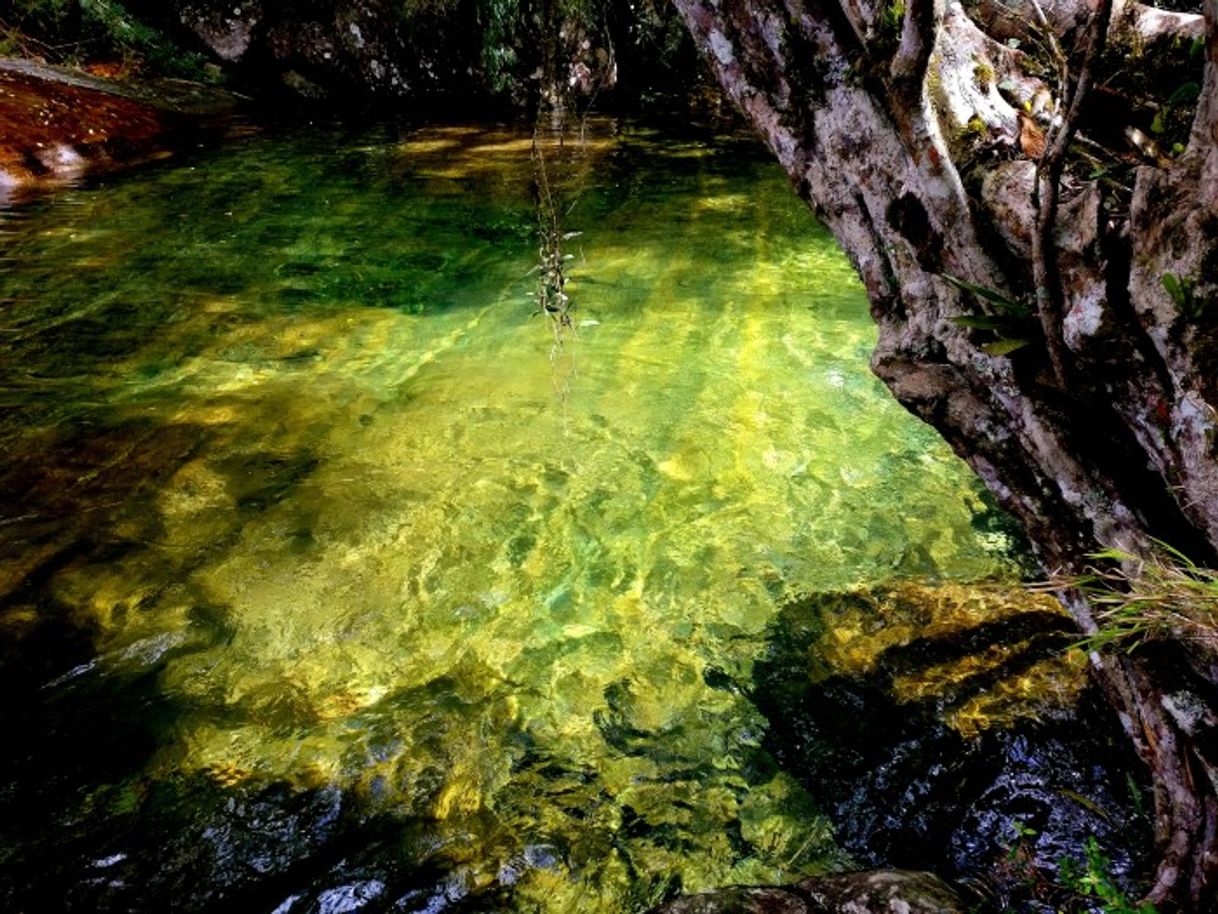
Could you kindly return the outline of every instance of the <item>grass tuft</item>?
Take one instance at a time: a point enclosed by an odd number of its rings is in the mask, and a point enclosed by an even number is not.
[[[1099,631],[1088,637],[1082,646],[1091,649],[1117,648],[1130,652],[1151,641],[1170,640],[1182,642],[1210,658],[1218,660],[1218,571],[1199,566],[1186,555],[1165,543],[1156,541],[1154,550],[1146,556],[1139,556],[1117,549],[1108,549],[1089,555],[1096,563],[1082,575],[1050,581],[1047,589],[1058,590],[1075,588],[1083,593],[1095,611]]]

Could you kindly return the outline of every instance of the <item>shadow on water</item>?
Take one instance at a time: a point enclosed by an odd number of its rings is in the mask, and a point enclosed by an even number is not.
[[[616,897],[623,910],[641,910],[680,891],[679,877],[650,883],[634,866],[628,842],[639,837],[679,854],[691,848],[679,827],[656,825],[628,807],[614,831],[597,826],[598,800],[608,802],[594,772],[550,756],[521,731],[500,736],[519,745],[513,773],[539,789],[518,799],[526,806],[547,791],[570,818],[586,822],[588,839],[575,844],[528,843],[487,810],[474,811],[457,831],[431,817],[402,815],[384,802],[387,781],[375,781],[363,788],[268,781],[235,768],[150,776],[148,766],[181,721],[199,710],[165,692],[160,677],[172,659],[225,642],[230,633],[223,613],[198,612],[186,643],[106,661],[91,650],[88,633],[61,622],[45,624],[22,642],[20,655],[6,657],[0,682],[0,715],[8,739],[21,748],[0,763],[0,901],[11,912],[215,911],[220,904],[241,911],[344,912],[476,912],[511,907],[515,883],[524,875],[580,869],[613,856],[620,860],[637,885]],[[463,683],[445,677],[386,697],[351,722],[389,748],[402,737],[394,728],[397,708],[433,705],[439,717],[465,701]],[[230,725],[249,713],[290,734],[310,724],[309,712],[278,696],[270,707],[224,709]],[[490,842],[503,863],[494,877],[476,886],[454,873]],[[431,768],[406,787],[416,797],[438,798],[445,790],[445,771]],[[677,806],[684,805],[670,783],[700,774],[692,770],[666,779]],[[436,744],[452,737],[437,718]]]
[[[185,720],[207,714],[232,727],[254,720],[289,737],[314,723],[311,709],[281,692],[223,706],[203,707],[167,690],[162,678],[168,664],[191,655],[225,647],[234,634],[228,611],[199,603],[192,606],[183,629],[134,643],[118,653],[98,654],[95,629],[69,607],[43,595],[36,619],[14,630],[13,610],[57,568],[74,559],[103,564],[121,558],[124,546],[83,543],[70,555],[54,555],[5,600],[6,639],[0,644],[0,715],[7,749],[0,761],[0,901],[5,911],[214,911],[219,903],[244,911],[460,911],[471,888],[450,874],[470,851],[465,835],[438,828],[435,820],[387,813],[376,781],[365,791],[270,780],[230,766],[187,772],[157,773],[153,762]],[[388,748],[400,742],[395,709],[431,706],[440,717],[468,701],[463,684],[442,676],[417,688],[403,689],[362,710],[352,723]],[[558,849],[525,844],[490,888],[504,892],[520,872],[557,865]],[[414,795],[435,797],[444,788],[444,771],[433,768],[407,787]],[[550,761],[543,774],[549,781],[579,776]],[[474,817],[466,826],[492,834],[502,826]],[[452,739],[440,719],[431,740]],[[520,766],[531,764],[523,751]]]
[[[243,911],[272,911],[286,904],[294,911],[440,910],[434,902],[461,898],[445,880],[452,862],[428,864],[437,851],[427,823],[406,821],[367,809],[356,796],[333,787],[305,789],[284,783],[226,783],[221,773],[150,778],[140,773],[180,708],[158,689],[156,667],[136,676],[108,676],[103,683],[86,674],[56,689],[53,699],[40,698],[36,719],[9,704],[21,695],[6,693],[3,710],[9,731],[23,740],[28,764],[5,762],[0,808],[6,853],[0,863],[0,897],[7,911],[214,911],[219,903]]]
[[[23,451],[8,450],[0,482],[9,497],[0,560],[0,717],[7,749],[0,757],[0,893],[6,911],[210,910],[220,896],[238,905],[273,907],[284,878],[307,884],[301,872],[312,874],[337,865],[351,843],[346,832],[359,828],[358,848],[401,830],[352,817],[337,790],[299,791],[286,784],[227,786],[221,773],[160,778],[146,771],[186,714],[200,711],[166,690],[160,676],[168,664],[199,651],[222,649],[234,634],[227,609],[213,605],[188,582],[192,566],[205,561],[206,552],[159,564],[141,586],[106,604],[104,592],[92,607],[71,590],[73,576],[91,584],[125,564],[148,562],[149,547],[167,538],[158,512],[147,510],[148,500],[215,438],[205,427],[129,422],[97,427],[66,426],[20,440]],[[283,498],[308,475],[312,460],[258,455],[228,460],[240,510],[256,513]],[[182,624],[99,654],[99,633],[156,611],[169,599],[184,605]]]
[[[1027,871],[1012,865],[1017,823],[1027,830],[1024,840],[1031,862],[1052,878],[1062,857],[1080,858],[1083,839],[1095,835],[1121,879],[1144,876],[1149,862],[1151,828],[1142,805],[1144,773],[1107,705],[1086,681],[1081,652],[1068,650],[1071,624],[1055,603],[1009,588],[963,590],[955,586],[899,582],[884,587],[806,597],[784,606],[773,624],[766,657],[756,665],[752,697],[769,722],[765,745],[831,814],[837,839],[864,864],[930,870],[971,881],[1002,910],[1039,910],[1027,895]]]

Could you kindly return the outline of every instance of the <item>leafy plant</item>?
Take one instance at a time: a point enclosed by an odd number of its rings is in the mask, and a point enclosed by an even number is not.
[[[538,206],[538,231],[540,242],[536,270],[539,276],[536,294],[537,313],[548,317],[554,336],[554,348],[551,354],[552,360],[562,347],[566,334],[574,329],[572,314],[574,306],[570,296],[565,290],[567,281],[566,264],[573,257],[564,251],[564,242],[578,236],[580,232],[565,232],[563,221],[568,209],[564,210],[554,188],[544,149],[545,142],[540,125],[534,131],[532,151],[534,170],[534,189]],[[561,145],[558,154],[563,154]]]
[[[1058,877],[1061,884],[1080,898],[1098,902],[1100,911],[1104,914],[1156,914],[1156,908],[1148,902],[1138,903],[1130,899],[1112,877],[1112,863],[1101,851],[1094,835],[1087,838],[1084,844],[1084,861],[1064,858],[1059,862]]]
[[[136,19],[119,0],[13,0],[0,19],[0,46],[5,52],[40,58],[56,63],[78,65],[88,61],[121,61],[123,71],[136,70],[145,64],[158,73],[196,79],[211,78],[202,55],[183,51],[158,31]]]
[[[943,277],[947,282],[959,289],[988,304],[992,313],[976,315],[963,315],[952,317],[951,321],[959,327],[988,331],[994,337],[981,345],[982,350],[993,356],[1006,356],[1029,345],[1036,339],[1036,328],[1033,308],[1028,303],[1013,299],[997,290],[985,287],[946,273]]]
[[[1205,309],[1206,301],[1195,295],[1193,281],[1187,278],[1168,272],[1161,277],[1161,284],[1172,300],[1181,314],[1188,318],[1193,319],[1199,318]]]
[[[482,0],[478,8],[479,21],[483,28],[482,47],[482,64],[487,76],[488,84],[493,92],[507,94],[514,88],[520,47],[525,26],[519,3],[514,0]]]
[[[1131,899],[1114,878],[1112,862],[1102,851],[1096,836],[1090,835],[1084,840],[1082,860],[1066,857],[1057,861],[1055,870],[1037,864],[1032,846],[1038,833],[1020,820],[1010,822],[1012,833],[1006,859],[1007,866],[1020,875],[1023,888],[1039,903],[1051,902],[1057,914],[1074,914],[1083,911],[1101,914],[1157,914],[1155,907],[1148,902],[1137,902]]]
[[[182,50],[160,32],[137,19],[117,0],[79,0],[86,34],[89,44],[82,50],[89,55],[108,54],[121,58],[133,67],[145,63],[156,72],[174,76],[203,80],[211,78],[203,55]]]
[[[881,20],[884,27],[895,31],[900,29],[903,23],[906,10],[906,6],[904,0],[891,0],[883,9],[881,13]]]
[[[884,54],[895,50],[899,42],[906,11],[906,5],[905,0],[889,0],[880,11],[875,23],[872,39],[873,45],[877,53]]]
[[[1159,140],[1160,146],[1174,156],[1183,152],[1191,129],[1197,104],[1202,93],[1202,85],[1197,81],[1204,58],[1204,40],[1197,39],[1191,46],[1188,57],[1192,74],[1177,86],[1158,107],[1149,128],[1150,132]]]
[[[59,45],[69,40],[66,36],[79,29],[79,7],[76,0],[12,0],[11,4],[0,16],[0,54],[35,57],[54,57]]]
[[[1022,820],[1016,819],[1011,821],[1012,837],[1011,844],[1007,852],[1008,861],[1014,862],[1028,855],[1027,842],[1038,834],[1036,830],[1029,827]]]

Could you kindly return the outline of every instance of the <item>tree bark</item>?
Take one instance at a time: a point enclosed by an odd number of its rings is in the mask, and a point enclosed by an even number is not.
[[[768,145],[817,216],[832,230],[865,283],[879,335],[871,366],[906,407],[939,430],[1025,528],[1046,569],[1069,573],[1101,546],[1142,553],[1161,539],[1207,565],[1218,557],[1218,38],[1218,0],[1206,0],[1204,18],[1113,0],[964,4],[950,0],[673,0],[721,84]],[[1215,899],[1217,777],[1213,715],[1180,712],[1213,705],[1218,672],[1176,643],[1130,657],[1093,653],[1093,666],[1155,780],[1160,860],[1150,899],[1209,911]],[[1125,144],[1125,136],[1147,139],[1138,118],[1179,105],[1175,86],[1134,85],[1127,73],[1154,64],[1158,73],[1188,74],[1188,45],[1204,36],[1203,81],[1191,128],[1174,157]],[[1077,592],[1064,600],[1083,633],[1097,630],[1090,606]],[[1129,57],[1158,48],[1142,65]]]

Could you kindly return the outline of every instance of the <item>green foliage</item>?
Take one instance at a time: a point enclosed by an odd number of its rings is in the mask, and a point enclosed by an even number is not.
[[[1016,58],[1015,62],[1020,71],[1027,76],[1045,80],[1053,79],[1054,69],[1051,54],[1043,49],[1041,42],[1033,42],[1023,48],[1026,52]],[[1015,39],[1015,45],[1008,41],[1008,45],[1014,48],[1022,48],[1021,44]]]
[[[11,12],[0,18],[0,52],[42,58],[51,62],[75,65],[98,60],[120,63],[124,70],[131,71],[146,67],[160,74],[200,80],[212,78],[201,55],[183,51],[157,30],[138,20],[117,0],[12,0]]]
[[[1113,879],[1111,861],[1102,853],[1095,836],[1088,836],[1084,845],[1084,861],[1064,858],[1059,863],[1058,878],[1061,884],[1080,898],[1098,902],[1099,910],[1105,914],[1156,914],[1156,909],[1148,902],[1136,903],[1125,894]]]
[[[534,189],[537,202],[539,246],[536,270],[539,277],[536,297],[537,307],[535,314],[544,315],[549,321],[554,340],[551,356],[552,363],[563,349],[567,336],[575,330],[572,315],[574,303],[566,290],[567,278],[566,265],[574,256],[565,251],[564,243],[581,235],[580,231],[565,231],[564,220],[578,200],[578,195],[568,204],[561,198],[561,185],[556,187],[551,167],[560,166],[565,149],[559,134],[554,165],[547,160],[545,149],[548,138],[538,125],[534,132],[532,151],[534,170]]]
[[[1194,285],[1191,279],[1168,272],[1161,277],[1161,284],[1172,300],[1181,314],[1189,319],[1196,319],[1201,317],[1208,302],[1194,294]]]
[[[28,52],[22,41],[20,33],[13,29],[0,25],[0,56],[9,57],[15,57],[26,56]]]
[[[983,119],[978,115],[973,115],[966,124],[965,129],[965,135],[971,137],[985,137],[988,133],[988,129]]]
[[[906,12],[906,5],[905,0],[888,0],[881,10],[876,22],[873,43],[874,51],[881,54],[892,53],[898,46]]]
[[[906,10],[904,0],[892,0],[883,9],[881,15],[881,26],[886,30],[899,31],[903,21]]]
[[[1038,834],[1036,830],[1029,827],[1021,820],[1015,819],[1010,823],[1013,835],[1012,845],[1008,848],[1007,859],[1011,861],[1017,861],[1027,850],[1026,844],[1029,839],[1034,838]]]
[[[546,82],[551,86],[565,87],[572,63],[582,63],[595,76],[614,72],[614,62],[621,64],[615,93],[651,103],[701,103],[711,81],[690,75],[701,71],[693,42],[675,9],[665,0],[546,0],[545,4],[520,0],[391,0],[383,13],[386,29],[401,40],[401,59],[394,62],[411,92],[506,102],[523,109],[539,95],[538,69],[555,71]],[[150,24],[168,18],[147,0],[0,0],[0,54],[29,57],[66,65],[102,64],[105,75],[145,73],[212,82],[220,72],[205,56],[184,51]],[[274,4],[267,17],[306,21],[319,15],[319,3],[306,3],[294,15],[291,4]],[[352,10],[363,7],[348,2],[339,6],[343,19],[338,25],[340,33],[357,22]],[[326,81],[324,73],[306,76]],[[132,10],[148,11],[143,19]]]
[[[490,93],[522,102],[530,91],[533,72],[539,67],[558,66],[564,76],[569,61],[582,54],[576,50],[585,37],[595,49],[611,43],[606,31],[612,0],[553,0],[540,4],[514,0],[472,0],[478,28],[475,51]],[[429,4],[436,9],[455,7],[437,20],[442,26],[465,31],[464,8],[459,7],[460,0],[407,0],[417,4]],[[631,9],[631,18],[644,18],[645,6],[639,10]]]
[[[994,84],[996,78],[996,74],[993,67],[989,62],[975,59],[973,71],[974,80],[977,86],[984,91]]]
[[[1112,861],[1103,853],[1095,836],[1090,834],[1084,841],[1082,860],[1066,857],[1059,859],[1053,872],[1036,865],[1033,845],[1038,832],[1019,820],[1010,822],[1012,835],[1006,858],[1007,865],[1021,877],[1023,888],[1033,898],[1041,902],[1052,902],[1058,914],[1157,914],[1155,907],[1148,902],[1134,902],[1114,879]]]
[[[952,285],[977,297],[991,304],[1001,315],[1022,318],[1030,317],[1033,313],[1032,307],[1026,303],[1012,298],[997,290],[982,286],[952,275],[944,273],[942,277]]]
[[[478,7],[478,16],[482,26],[482,43],[481,52],[482,64],[490,90],[496,94],[509,94],[517,88],[516,81],[519,60],[517,48],[522,46],[521,37],[526,27],[519,0],[480,0]]]
[[[50,34],[62,28],[72,18],[79,15],[79,0],[13,0],[7,17],[11,26],[27,29],[35,33]]]
[[[1182,70],[1175,71],[1166,85],[1170,86],[1178,79],[1182,79],[1166,99],[1159,104],[1149,128],[1161,148],[1173,156],[1178,155],[1185,149],[1195,112],[1202,90],[1199,80],[1204,63],[1204,41],[1196,40],[1191,44],[1187,56],[1187,63]]]
[[[994,356],[1006,356],[1031,344],[1036,338],[1034,310],[1028,303],[1013,299],[996,290],[985,287],[948,274],[942,274],[945,280],[959,289],[988,304],[993,313],[977,315],[961,315],[950,319],[957,326],[989,332],[994,337],[981,344],[982,351]]]
[[[77,26],[79,18],[79,6],[76,0],[13,0],[7,12],[0,13],[0,54],[15,56],[31,56],[44,55]]]
[[[146,25],[131,15],[122,4],[113,0],[79,0],[82,11],[84,26],[95,45],[128,62],[147,66],[157,73],[191,79],[209,79],[210,74],[201,55],[184,51],[166,38],[161,32]]]
[[[1172,300],[1180,310],[1184,311],[1191,297],[1191,284],[1189,280],[1180,278],[1176,274],[1168,272],[1161,277],[1161,284]]]
[[[1033,340],[1019,337],[1003,337],[1005,338],[984,343],[981,348],[986,353],[993,356],[1006,356],[1022,349],[1032,344]]]
[[[1178,86],[1156,112],[1150,126],[1150,132],[1155,135],[1162,147],[1177,155],[1184,150],[1198,99],[1201,93],[1201,85],[1191,80]]]

